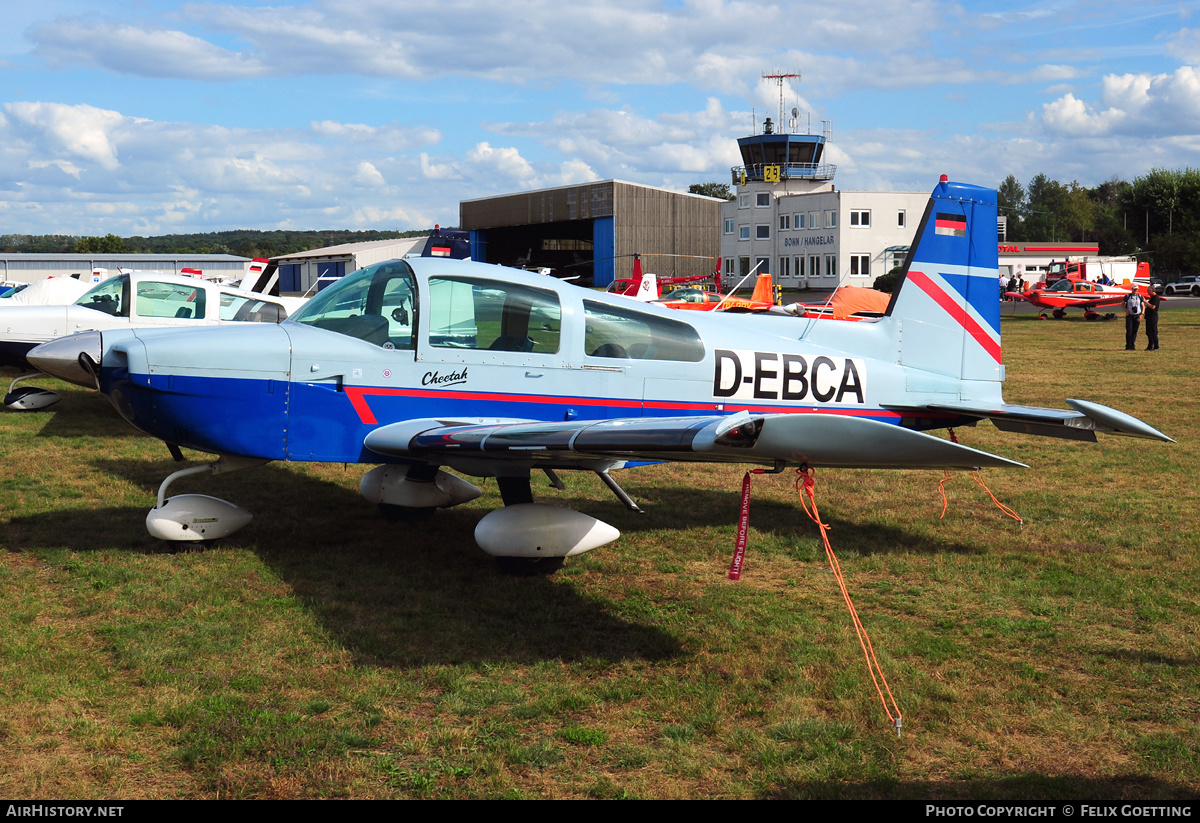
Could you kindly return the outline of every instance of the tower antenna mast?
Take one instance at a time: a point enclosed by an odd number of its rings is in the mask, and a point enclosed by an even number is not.
[[[783,97],[785,81],[794,78],[799,80],[801,76],[799,72],[789,72],[777,71],[773,73],[764,72],[762,75],[762,80],[774,80],[778,84],[779,90],[779,105],[777,122],[782,128],[784,108]]]

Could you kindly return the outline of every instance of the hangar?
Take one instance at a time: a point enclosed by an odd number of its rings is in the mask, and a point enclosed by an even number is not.
[[[244,257],[225,254],[54,253],[53,253],[0,253],[0,280],[19,282],[36,282],[51,276],[90,275],[97,271],[110,271],[114,273],[121,268],[179,274],[201,271],[208,277],[240,278],[245,274],[250,260]]]
[[[628,277],[634,254],[642,255],[643,268],[663,276],[712,274],[718,252],[719,199],[610,179],[596,182],[469,200],[460,202],[460,228],[470,231],[474,260],[523,268],[551,268],[557,277],[578,276],[581,285],[606,286],[616,278]]]
[[[419,253],[429,237],[423,235],[419,237],[385,239],[337,245],[273,257],[272,262],[277,263],[280,280],[280,290],[284,293],[305,293],[321,280],[327,281],[338,278],[374,263],[402,257],[415,251]]]

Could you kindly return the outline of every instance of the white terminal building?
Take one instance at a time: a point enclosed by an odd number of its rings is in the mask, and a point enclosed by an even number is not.
[[[738,197],[721,206],[721,252],[724,274],[740,276],[758,265],[758,272],[771,272],[774,283],[785,288],[833,288],[838,285],[871,286],[876,278],[903,263],[930,194],[926,192],[838,191],[832,182],[837,167],[823,162],[823,152],[830,135],[827,123],[823,134],[776,133],[770,118],[765,119],[763,133],[738,139],[743,165],[731,170]]]

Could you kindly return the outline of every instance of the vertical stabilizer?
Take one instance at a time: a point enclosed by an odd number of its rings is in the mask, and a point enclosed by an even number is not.
[[[751,300],[771,304],[775,304],[773,280],[772,275],[768,273],[763,273],[758,276]]]
[[[899,325],[900,359],[902,365],[963,380],[998,381],[1003,379],[1000,333],[996,190],[946,181],[945,176],[934,190],[905,263],[904,276],[887,311]]]
[[[638,284],[637,291],[631,296],[636,300],[643,302],[647,302],[657,300],[659,296],[659,290],[657,284],[657,279],[655,273],[648,272],[643,274]]]

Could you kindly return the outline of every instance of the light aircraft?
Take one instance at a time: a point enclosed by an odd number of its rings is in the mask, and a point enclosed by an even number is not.
[[[92,287],[74,302],[63,305],[0,305],[0,365],[28,369],[27,353],[39,344],[80,331],[161,326],[204,326],[236,321],[278,323],[303,302],[241,290],[196,278],[150,272],[128,272],[110,278]],[[3,401],[7,408],[24,411],[44,409],[62,399],[57,392],[35,386],[16,384],[43,376],[40,372],[19,377],[11,383]],[[54,278],[50,283],[61,280],[78,283],[70,278]]]
[[[778,309],[774,299],[774,288],[771,275],[767,272],[758,276],[754,290],[750,298],[735,297],[732,293],[727,295],[689,287],[677,288],[653,302],[675,309],[698,311],[761,312],[768,312]],[[654,276],[647,274],[642,282]]]
[[[23,283],[7,293],[0,301],[0,307],[59,305],[70,304],[96,285],[90,279],[85,281],[74,277],[52,276],[33,283]]]
[[[1043,288],[1035,288],[1025,292],[1008,292],[1005,296],[1016,299],[1022,299],[1043,310],[1052,309],[1054,318],[1061,319],[1065,316],[1067,308],[1082,308],[1088,320],[1099,316],[1094,309],[1120,304],[1135,288],[1144,296],[1148,296],[1146,289],[1136,285],[1130,288],[1088,281],[1076,275],[1068,275]]]
[[[164,479],[146,525],[153,535],[172,541],[223,537],[248,523],[252,515],[231,503],[199,494],[166,495],[170,484],[184,475],[234,470],[276,460],[381,464],[364,475],[359,489],[383,508],[427,509],[457,505],[481,495],[481,489],[448,471],[496,479],[505,507],[484,516],[474,532],[481,549],[506,562],[551,567],[620,536],[615,528],[579,512],[533,502],[530,473],[543,470],[556,486],[559,470],[593,471],[629,509],[638,509],[609,472],[647,461],[686,461],[810,467],[971,469],[1023,465],[925,432],[990,419],[1001,430],[1092,441],[1098,431],[1166,441],[1171,439],[1134,417],[1092,402],[1068,400],[1069,410],[1010,405],[1003,401],[995,191],[942,179],[933,192],[905,266],[905,276],[884,317],[852,323],[804,321],[789,317],[679,312],[498,266],[434,258],[388,261],[348,275],[282,324],[183,330],[101,331],[53,341],[29,355],[46,372],[100,388],[127,421],[165,442],[179,459],[181,446],[218,455],[212,463],[185,468]]]
[[[715,283],[717,290],[721,289],[720,258],[717,258],[717,266],[713,275],[702,275],[659,277],[652,273],[643,274],[641,259],[642,255],[634,253],[631,278],[614,279],[605,290],[609,293],[620,294],[642,300],[652,300],[660,298],[663,285],[676,287],[688,284]],[[681,258],[696,258],[696,255],[668,254],[653,254],[646,256]],[[699,259],[712,259],[707,256]]]

